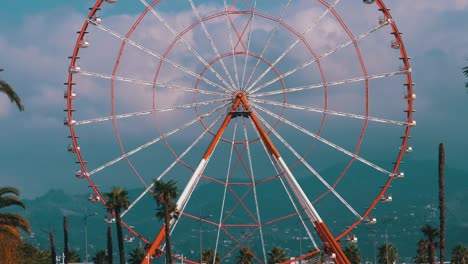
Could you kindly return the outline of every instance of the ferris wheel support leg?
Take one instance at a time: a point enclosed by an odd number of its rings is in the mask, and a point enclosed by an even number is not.
[[[231,112],[227,114],[227,115],[214,137],[207,149],[200,162],[180,196],[176,204],[179,211],[181,215],[185,207],[191,194],[195,188],[205,169],[211,156],[215,149],[221,137],[233,116],[232,112],[236,110],[240,103],[241,99],[244,95],[239,93],[236,97],[231,108]],[[165,226],[163,225],[152,244],[147,251],[146,257],[141,264],[146,264],[150,263],[153,256],[159,257],[160,255],[157,254],[166,236]],[[171,220],[170,225],[174,224],[174,220]]]
[[[260,135],[262,140],[265,144],[275,162],[282,172],[282,174],[295,196],[303,208],[306,214],[311,221],[319,236],[326,248],[328,248],[335,254],[336,258],[335,260],[337,264],[349,264],[350,262],[346,257],[339,244],[335,239],[306,195],[300,186],[270,139],[264,130],[256,116],[252,111],[245,98],[242,96],[241,101],[245,108],[250,111],[250,117]]]

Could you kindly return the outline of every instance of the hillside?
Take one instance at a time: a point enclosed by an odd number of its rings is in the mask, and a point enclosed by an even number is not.
[[[375,241],[377,246],[385,241],[385,229],[387,229],[388,241],[394,243],[398,249],[401,257],[400,261],[407,261],[416,253],[415,246],[418,240],[422,238],[419,228],[427,223],[438,225],[437,163],[433,161],[413,161],[405,170],[406,177],[392,187],[394,201],[383,209],[379,223],[370,227],[362,225],[355,230],[360,240],[358,244],[364,259],[372,259],[373,249],[373,241],[372,232],[376,234]],[[83,217],[86,209],[88,213],[97,212],[97,216],[88,217],[88,236],[90,257],[98,249],[104,249],[106,244],[105,236],[107,224],[103,220],[106,213],[101,204],[92,204],[87,201],[87,194],[79,195],[69,195],[60,190],[52,190],[44,195],[33,200],[26,200],[27,209],[25,215],[31,222],[34,235],[24,239],[46,249],[48,245],[46,230],[50,228],[55,235],[58,252],[62,252],[63,244],[62,216],[67,215],[69,219],[70,239],[70,246],[84,256],[84,226]],[[446,172],[447,220],[447,245],[448,249],[461,242],[467,244],[468,240],[468,212],[465,202],[468,198],[466,190],[466,184],[462,184],[468,173],[448,168]],[[177,241],[175,247],[187,256],[198,254],[198,226],[195,221],[195,226],[178,226],[186,231],[186,239]],[[291,254],[296,254],[298,245],[297,236],[297,226],[281,227],[277,230],[273,230],[277,244],[290,249]],[[151,239],[161,224],[153,217],[149,219],[130,217],[127,221],[145,231],[143,235]],[[201,208],[212,206],[210,196],[210,184],[200,186],[200,192],[206,196],[199,197],[196,207],[190,209],[197,211]],[[155,211],[156,206],[152,200],[148,199],[138,206],[132,214],[136,215],[141,212],[148,216],[147,210]],[[388,217],[397,216],[398,219],[383,225],[383,216]],[[130,190],[130,197],[136,197],[141,190]],[[272,205],[272,210],[280,210],[283,205],[280,203]],[[126,244],[127,248],[132,248],[138,246],[138,241]],[[356,190],[357,186],[348,186],[352,190]]]

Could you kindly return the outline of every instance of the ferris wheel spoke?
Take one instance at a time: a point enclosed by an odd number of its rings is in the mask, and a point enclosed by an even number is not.
[[[251,103],[252,106],[286,124],[287,124],[303,133],[312,137],[333,148],[371,167],[378,171],[382,172],[390,177],[395,176],[394,174],[363,158],[354,153],[351,152],[325,139],[302,127],[298,125],[293,122],[286,119],[254,103]]]
[[[334,194],[337,199],[352,213],[359,219],[362,219],[361,215],[334,189],[308,162],[286,141],[277,131],[264,120],[262,116],[257,113],[258,117],[261,121],[281,142],[285,147],[289,149],[289,150],[316,178],[330,191]]]
[[[234,88],[226,82],[226,81],[198,52],[178,33],[175,30],[153,7],[146,2],[146,0],[140,0],[150,11],[170,32],[186,46],[187,49],[216,76],[218,80],[222,82],[228,89],[224,88],[222,89],[227,92],[230,90],[234,90]]]
[[[220,62],[223,69],[230,82],[232,87],[235,87],[235,85],[231,75],[228,70],[224,61],[220,53],[215,44],[213,39],[208,31],[204,22],[203,21],[202,17],[201,17],[197,8],[193,2],[192,0],[189,0],[190,3],[193,11],[195,14],[203,30],[205,35],[210,43],[211,46],[217,57],[220,58]]]
[[[269,81],[251,90],[250,92],[253,93],[270,85],[277,82],[279,80],[283,79],[312,64],[350,45],[351,44],[356,42],[364,38],[377,31],[383,27],[389,25],[389,21],[387,20],[384,22],[379,24],[370,30],[355,37],[339,45],[325,53],[304,63],[293,69],[272,79]],[[273,66],[276,64],[274,63],[271,65]],[[252,84],[255,85],[256,83]]]
[[[276,65],[278,63],[300,42],[301,42],[307,33],[308,33],[318,25],[318,24],[330,11],[332,9],[338,4],[340,0],[335,0],[335,2],[328,6],[326,10],[318,17],[314,20],[310,26],[301,34],[297,38],[294,43],[289,46],[265,71],[247,88],[247,91],[252,91],[250,92],[253,93],[258,90],[258,88],[251,90],[260,80],[264,78],[266,74],[272,70]],[[309,65],[316,61],[316,59],[307,64]]]
[[[237,87],[241,88],[240,87],[239,80],[238,69],[236,59],[235,51],[235,47],[233,41],[231,24],[233,27],[235,25],[232,25],[231,19],[228,12],[228,7],[226,1],[227,0],[224,0],[224,9],[228,31],[229,39],[231,47],[231,51],[233,55],[232,57],[233,59],[233,65],[234,73],[237,85]]]
[[[230,101],[231,99],[226,98],[224,99],[220,99],[194,103],[190,104],[178,105],[170,107],[156,109],[152,110],[136,112],[116,115],[109,116],[79,121],[76,122],[75,126],[88,124],[106,121],[127,118],[135,117],[155,113],[159,113],[172,111],[176,110],[194,108],[194,107],[210,105],[222,102]]]
[[[198,144],[201,139],[207,134],[214,125],[218,123],[223,116],[223,114],[220,114],[214,121],[193,141],[190,146],[181,153],[170,165],[170,166],[165,169],[157,178],[157,180],[159,180],[163,178],[178,162],[184,158],[186,154],[190,152],[196,144]],[[121,218],[122,217],[128,213],[136,203],[138,203],[151,189],[154,186],[154,182],[146,188],[130,205],[127,210],[126,210],[121,214]],[[223,113],[226,114],[228,110],[227,110]]]
[[[244,64],[241,82],[240,83],[239,89],[244,90],[244,84],[246,73],[247,64],[249,55],[251,41],[253,25],[254,23],[256,7],[257,2],[258,1],[254,0],[253,10],[252,11],[252,15],[250,19],[252,21],[250,21],[248,37],[247,44],[247,53],[245,56]]]
[[[264,96],[274,95],[286,93],[295,92],[306,90],[317,89],[327,87],[347,84],[369,80],[385,78],[404,74],[408,74],[411,70],[403,70],[399,71],[393,72],[371,75],[363,76],[347,79],[342,80],[323,83],[319,83],[310,85],[302,86],[287,88],[283,90],[277,90],[265,92],[258,93],[249,95],[252,99],[253,98]]]
[[[269,37],[267,42],[257,60],[249,76],[249,77],[244,85],[247,86],[245,85],[249,84],[261,61],[261,60],[264,56],[272,40],[278,29],[279,25],[283,18],[292,0],[288,0],[288,1],[282,11],[280,16],[276,22],[274,27]],[[245,88],[244,86],[242,87]],[[248,89],[243,89],[246,90]]]
[[[84,71],[80,71],[76,73],[78,74],[106,79],[116,80],[130,83],[143,85],[148,86],[165,88],[170,89],[176,89],[182,91],[193,93],[198,93],[202,94],[219,96],[226,97],[230,97],[230,95],[222,93],[204,90],[202,89],[195,89],[176,85],[164,83],[157,83],[149,81],[135,79],[124,77],[119,76],[100,73],[94,72]]]
[[[95,169],[89,172],[88,171],[88,176],[93,175],[102,170],[112,165],[125,158],[129,157],[138,152],[156,143],[162,139],[166,138],[183,130],[204,118],[211,115],[220,110],[229,104],[228,102],[194,119],[169,132],[166,133],[134,149]]]
[[[250,145],[247,130],[245,119],[244,116],[242,119],[244,131],[244,135],[246,142],[246,146],[248,161],[251,178],[252,185],[253,189],[255,205],[257,217],[257,220],[259,224],[259,229],[262,246],[263,252],[264,261],[267,263],[265,246],[263,233],[262,224],[258,202],[257,191],[254,173],[250,148]]]
[[[230,175],[233,156],[233,152],[235,144],[235,140],[237,132],[237,118],[234,124],[233,133],[233,134],[231,142],[231,148],[229,156],[228,165],[226,175],[226,179],[224,185],[224,189],[221,207],[219,216],[218,228],[215,247],[215,256],[218,250],[218,245],[221,232],[221,229],[222,225],[226,199],[229,181],[230,181]]]
[[[303,224],[308,236],[311,240],[315,248],[318,248],[317,244],[308,227],[305,225],[304,220],[296,203],[295,202],[282,177],[279,177],[279,179],[283,188],[287,195],[295,211],[295,215],[299,216],[300,220]],[[276,175],[280,175],[280,173],[277,166],[273,160],[263,140],[260,140],[261,143],[264,150],[270,161],[270,162],[276,173]],[[257,111],[256,116],[264,123],[266,123],[259,113]],[[259,131],[255,129],[256,132],[258,137],[260,137]],[[264,223],[267,224],[269,223]]]
[[[230,92],[229,90],[214,82],[210,80],[205,77],[198,74],[171,60],[154,51],[149,49],[134,41],[106,27],[101,24],[98,24],[95,26],[104,31],[117,38],[122,40],[152,56],[157,58],[162,61],[166,62],[174,67],[195,78],[199,79],[216,88],[225,92]],[[92,20],[87,20],[90,21]]]
[[[353,114],[352,113],[340,112],[326,109],[316,108],[298,105],[268,100],[264,100],[252,98],[251,101],[258,103],[261,103],[271,105],[279,106],[288,108],[313,112],[330,115],[339,116],[357,119],[362,120],[366,120],[375,122],[391,124],[405,126],[412,125],[407,122],[398,121],[389,119],[386,119],[369,116]]]

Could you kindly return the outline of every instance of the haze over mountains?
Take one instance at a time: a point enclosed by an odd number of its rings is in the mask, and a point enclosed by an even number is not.
[[[362,224],[354,231],[359,239],[358,243],[363,259],[373,259],[373,233],[377,247],[385,241],[385,229],[388,235],[388,241],[394,243],[400,254],[400,261],[408,262],[416,253],[416,242],[423,237],[418,229],[426,223],[438,226],[438,192],[437,161],[412,161],[405,168],[405,178],[392,186],[393,202],[380,207],[375,215],[379,222],[375,225],[368,225]],[[88,202],[87,198],[89,194],[85,193],[81,195],[69,195],[60,190],[51,190],[44,195],[32,200],[25,200],[27,207],[25,214],[32,224],[33,236],[24,239],[43,248],[49,248],[46,230],[50,228],[55,235],[57,252],[61,252],[63,248],[62,216],[67,214],[69,221],[69,235],[70,247],[77,250],[84,258],[84,224],[82,220],[86,209],[88,213],[97,212],[99,215],[88,217],[88,231],[89,253],[92,257],[97,249],[106,249],[106,229],[107,225],[103,220],[106,214],[105,210],[100,203],[93,204]],[[468,173],[463,171],[447,168],[446,173],[447,233],[447,246],[449,250],[458,243],[468,243],[468,210],[465,202],[468,198],[467,186],[462,184]],[[126,220],[137,227],[138,231],[144,230],[142,235],[151,240],[161,226],[161,222],[147,215],[153,216],[157,205],[150,199],[145,199]],[[299,242],[298,225],[294,226],[279,226],[275,228],[264,228],[265,235],[271,236],[276,244],[288,249],[290,256],[298,255]],[[174,241],[175,252],[197,260],[199,231],[197,220],[186,226],[181,225],[177,227],[183,230],[184,238]],[[211,207],[213,202],[210,198],[210,184],[205,184],[198,188],[202,194],[190,210],[197,212],[201,208]],[[205,226],[204,236],[206,248],[210,246],[210,229]],[[283,204],[277,203],[263,210],[281,210]],[[139,244],[137,240],[132,243],[126,243],[127,253]],[[130,196],[133,200],[142,190],[130,190]],[[348,188],[359,195],[359,182],[354,186]],[[308,241],[303,237],[303,251],[309,248]],[[259,246],[250,244],[254,250]],[[118,243],[114,242],[116,253]],[[147,217],[142,219],[139,215]]]

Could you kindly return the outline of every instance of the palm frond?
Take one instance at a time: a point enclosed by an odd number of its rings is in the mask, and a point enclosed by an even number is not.
[[[465,76],[468,77],[468,66],[467,66],[463,68],[462,69],[462,70]]]
[[[2,196],[2,195],[10,193],[15,195],[18,196],[20,195],[20,193],[18,189],[13,187],[4,187],[0,188],[0,196]]]
[[[22,216],[18,214],[10,213],[4,213],[0,214],[0,225],[13,226],[11,227],[19,228],[23,230],[28,233],[30,233],[30,225],[28,221]]]
[[[22,207],[24,209],[26,208],[24,204],[18,197],[10,195],[6,196],[0,196],[0,208],[3,208],[14,205]]]
[[[14,239],[18,240],[22,238],[21,237],[19,230],[13,226],[5,225],[0,224],[0,235],[7,237],[9,239]]]
[[[19,97],[15,91],[9,84],[2,80],[0,80],[0,92],[2,92],[6,94],[12,103],[15,103],[20,111],[24,111],[24,107],[21,102],[21,98]]]

